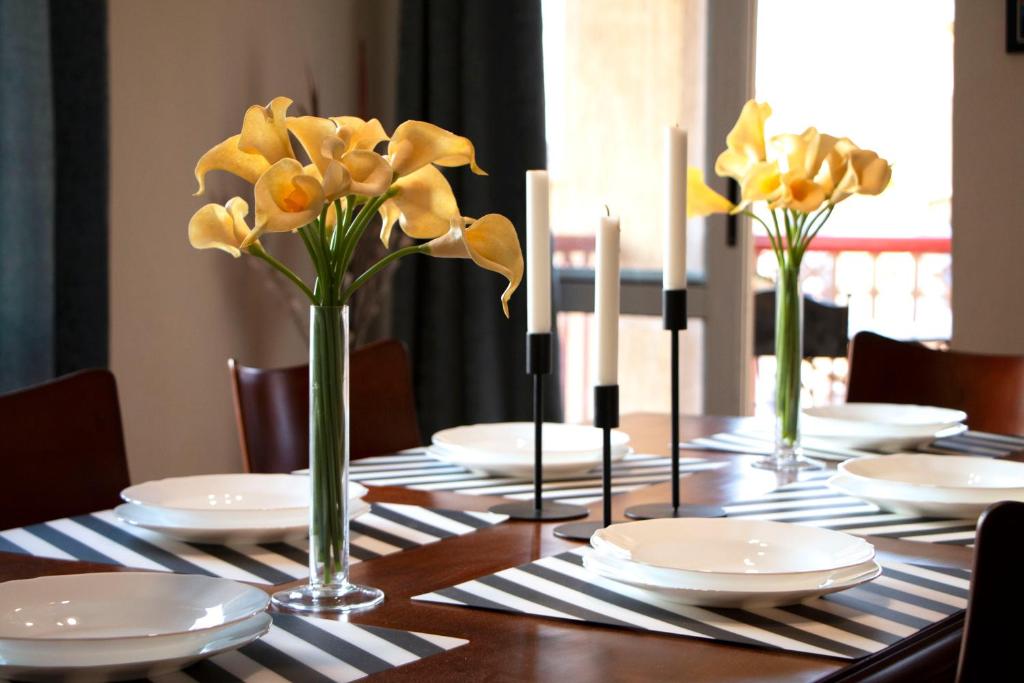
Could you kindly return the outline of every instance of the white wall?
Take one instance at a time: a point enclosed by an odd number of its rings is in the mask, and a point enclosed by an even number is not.
[[[1024,54],[1005,52],[1005,0],[956,0],[955,33],[953,139],[953,346],[958,349],[989,353],[1024,354],[1024,213]]]
[[[238,470],[240,460],[225,359],[234,355],[246,364],[268,366],[302,363],[307,352],[300,327],[292,322],[287,306],[262,263],[234,259],[219,251],[194,251],[187,242],[187,220],[200,205],[241,193],[251,203],[251,187],[221,172],[208,177],[208,198],[195,198],[194,163],[207,148],[239,131],[245,107],[283,94],[308,107],[307,66],[319,86],[321,114],[357,114],[356,38],[363,36],[367,45],[370,110],[389,124],[394,93],[395,2],[311,0],[174,0],[112,0],[109,6],[111,146],[110,302],[111,324],[111,365],[119,384],[131,474],[134,481],[181,474]],[[300,264],[303,250],[292,235],[264,241],[269,250]]]

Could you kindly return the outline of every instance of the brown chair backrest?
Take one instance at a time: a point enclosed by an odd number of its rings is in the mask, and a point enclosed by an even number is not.
[[[930,349],[918,343],[897,341],[869,332],[859,332],[851,342],[847,400],[851,402],[881,402],[931,405],[964,410],[967,414],[969,427],[978,430],[1012,434],[1024,434],[1024,357],[988,355]]]
[[[42,384],[0,396],[0,466],[4,473],[4,490],[0,498],[0,530],[105,509],[118,505],[120,491],[130,485],[115,378],[109,371],[96,369],[76,372]]]
[[[1018,622],[1024,606],[1024,592],[1020,591],[1019,578],[1021,564],[1024,560],[1024,547],[1020,542],[1020,530],[1024,522],[1024,502],[1000,502],[988,508],[980,519],[976,537],[974,563],[956,683],[978,683],[1019,679],[1021,668],[1017,649],[1020,645]]]
[[[266,473],[286,472],[308,467],[308,365],[270,369],[241,366],[233,358],[228,363],[232,383],[241,448],[247,471]],[[382,340],[354,350],[350,356],[350,457],[354,459],[390,453],[422,444],[416,415],[409,358],[405,347],[398,340]]]

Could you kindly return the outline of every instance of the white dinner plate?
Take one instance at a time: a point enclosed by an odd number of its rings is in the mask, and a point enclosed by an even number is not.
[[[427,453],[439,460],[486,475],[520,478],[532,478],[534,471],[533,454],[527,459],[521,456],[494,455],[467,451],[449,451],[445,449],[432,446],[427,449]],[[542,461],[543,474],[547,477],[563,477],[583,474],[600,465],[602,457],[601,451],[593,453],[549,455],[545,454]],[[612,462],[619,462],[629,453],[629,448],[612,451]]]
[[[840,473],[828,479],[828,486],[840,494],[872,503],[885,510],[918,517],[937,517],[951,519],[977,520],[984,510],[994,502],[945,500],[925,497],[914,497],[894,492],[883,484],[873,483],[867,480]]]
[[[777,579],[784,575],[803,574],[812,581],[820,581],[833,571],[863,564],[874,558],[874,547],[862,538],[832,530],[770,521],[742,519],[668,518],[616,524],[599,530],[591,537],[591,545],[605,555],[639,565],[670,570],[678,576],[686,576],[688,586],[699,586],[703,580],[717,586],[725,579],[740,584],[766,577]]]
[[[530,422],[506,422],[468,425],[442,430],[433,435],[432,444],[449,452],[468,451],[490,455],[532,459],[534,454],[534,424]],[[556,423],[543,423],[543,445],[545,458],[572,455],[587,455],[602,452],[603,430],[591,426]],[[613,451],[625,451],[629,446],[629,435],[619,430],[611,430],[611,443]]]
[[[839,471],[856,478],[886,485],[891,490],[935,495],[965,497],[977,500],[980,495],[990,502],[1006,499],[1015,499],[1024,496],[1024,463],[1006,460],[967,456],[912,454],[903,454],[879,458],[861,458],[839,464]]]
[[[298,518],[308,515],[310,479],[284,474],[248,474],[200,475],[162,479],[132,486],[122,490],[121,497],[127,502],[158,510],[169,525],[180,527],[212,525],[263,525],[269,527],[289,526]],[[366,488],[356,482],[349,482],[349,500],[361,498],[367,494]]]
[[[126,503],[113,510],[120,521],[159,533],[165,536],[186,542],[213,544],[236,544],[269,543],[301,539],[308,535],[309,523],[308,513],[291,516],[269,525],[262,521],[252,522],[243,518],[238,520],[224,519],[207,520],[203,519],[187,521],[184,525],[178,523],[173,517],[169,518],[158,508]],[[353,520],[370,511],[371,505],[361,498],[350,502],[349,519]]]
[[[112,572],[91,574],[54,576],[0,583],[0,675],[32,680],[57,679],[81,668],[83,676],[114,675],[119,678],[136,677],[156,667],[169,671],[218,651],[250,642],[269,628],[269,617],[263,613],[270,599],[264,591],[233,581],[207,576],[138,572]]]
[[[266,613],[260,613],[242,621],[226,625],[201,634],[193,633],[167,637],[159,643],[136,640],[123,641],[98,647],[94,645],[73,652],[53,649],[46,644],[32,643],[21,643],[14,648],[3,647],[3,654],[0,658],[0,677],[36,683],[54,683],[68,681],[79,683],[94,683],[152,678],[184,669],[201,660],[245,646],[266,634],[272,625],[272,617]]]
[[[919,447],[938,439],[953,436],[967,430],[963,422],[967,417],[963,411],[918,405],[873,403],[848,403],[839,405],[815,407],[801,412],[801,432],[807,446],[837,447],[891,452]]]
[[[647,577],[630,572],[623,572],[621,566],[598,552],[591,552],[583,557],[583,564],[585,568],[604,578],[636,588],[640,598],[655,603],[661,600],[671,603],[722,608],[761,608],[791,605],[827,594],[849,589],[873,579],[882,573],[881,567],[873,560],[848,568],[828,581],[818,583],[806,581],[801,585],[772,585],[725,588],[703,588],[689,587],[684,584],[661,584]]]

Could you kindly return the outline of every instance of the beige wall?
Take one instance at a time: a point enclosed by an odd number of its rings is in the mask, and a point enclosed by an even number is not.
[[[134,481],[179,474],[238,470],[240,461],[225,359],[234,355],[246,364],[270,366],[301,363],[306,353],[301,322],[293,320],[281,289],[274,288],[262,263],[235,260],[220,251],[193,251],[187,241],[187,223],[192,213],[207,201],[223,201],[235,193],[251,199],[251,188],[224,173],[209,177],[208,198],[194,198],[193,166],[204,150],[239,130],[245,107],[283,94],[308,107],[307,66],[319,89],[321,114],[357,114],[356,38],[365,37],[370,76],[369,110],[390,125],[396,32],[395,1],[269,0],[111,0],[109,12],[111,100],[111,206],[110,245],[111,365],[119,384],[131,474]],[[269,249],[294,263],[301,263],[301,245],[289,235],[265,241]]]
[[[957,0],[955,23],[955,77],[953,127],[953,346],[959,349],[990,353],[1024,354],[1024,220],[1024,54],[1008,54],[1005,50],[1005,0]]]

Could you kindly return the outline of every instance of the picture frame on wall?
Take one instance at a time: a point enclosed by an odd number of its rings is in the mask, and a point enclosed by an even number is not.
[[[1007,12],[1007,16],[1006,37],[1007,41],[1006,50],[1011,53],[1016,52],[1024,52],[1024,0],[1006,0]]]

